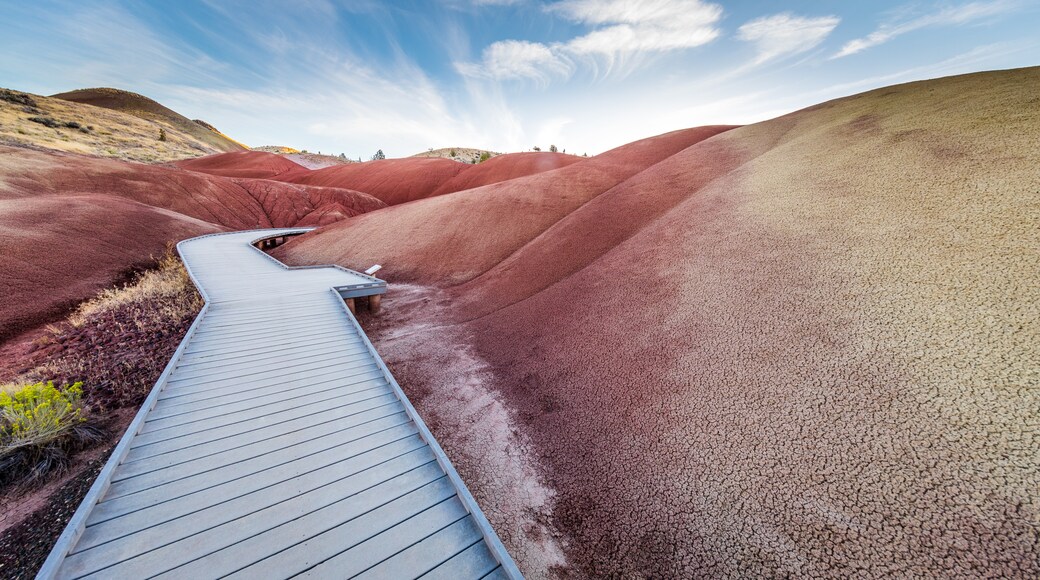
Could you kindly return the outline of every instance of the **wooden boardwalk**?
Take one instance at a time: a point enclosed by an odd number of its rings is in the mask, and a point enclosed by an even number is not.
[[[474,500],[340,298],[385,292],[385,282],[337,267],[290,269],[250,245],[256,239],[301,232],[295,228],[212,235],[184,241],[177,247],[207,303],[45,563],[37,578],[211,578],[366,577],[389,578],[513,578],[521,576]]]

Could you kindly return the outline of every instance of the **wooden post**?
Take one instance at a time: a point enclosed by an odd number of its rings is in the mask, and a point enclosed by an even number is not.
[[[351,313],[356,315],[356,310],[355,299],[353,298],[349,298],[345,299],[347,306]]]
[[[381,295],[377,294],[369,296],[369,304],[370,310],[372,314],[379,314],[381,307]]]

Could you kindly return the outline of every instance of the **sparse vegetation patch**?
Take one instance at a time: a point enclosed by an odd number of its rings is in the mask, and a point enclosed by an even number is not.
[[[7,89],[0,89],[0,100],[1,100],[30,107],[34,109],[38,107],[37,103],[33,97],[27,94],[14,91]]]
[[[86,381],[85,399],[92,406],[105,410],[139,405],[147,395],[189,325],[203,304],[186,271],[171,247],[159,261],[159,268],[142,273],[135,281],[124,287],[105,290],[81,307],[39,344],[39,352],[47,358],[27,374],[27,379],[63,381],[82,380]]]
[[[38,116],[34,116],[27,119],[32,122],[38,123],[47,127],[53,128],[57,128],[61,126],[61,123],[54,119],[49,117]]]
[[[101,438],[101,432],[91,424],[89,413],[83,402],[82,382],[56,387],[52,381],[5,387],[0,391],[0,485],[18,481],[38,481],[50,473],[64,471],[68,465],[70,453]]]

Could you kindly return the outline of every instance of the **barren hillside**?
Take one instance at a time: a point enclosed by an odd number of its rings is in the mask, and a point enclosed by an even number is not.
[[[1040,67],[969,75],[895,86],[825,103],[773,120],[728,131],[684,132],[647,140],[550,172],[398,206],[334,224],[278,249],[278,257],[296,263],[384,264],[389,279],[413,282],[388,294],[376,341],[523,568],[547,573],[546,546],[557,546],[580,575],[655,577],[881,577],[1035,577],[1040,574],[1040,489],[1037,369],[1040,365],[1040,142]]]
[[[199,234],[228,229],[321,225],[386,206],[369,195],[344,189],[297,185],[263,179],[229,178],[168,167],[0,146],[0,245],[0,288],[6,298],[0,306],[0,341],[62,315],[68,309],[125,274],[129,270],[147,265],[162,253],[166,244]],[[242,176],[248,168],[225,168]]]

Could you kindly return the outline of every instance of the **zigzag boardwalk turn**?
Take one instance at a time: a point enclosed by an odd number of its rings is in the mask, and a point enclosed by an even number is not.
[[[254,240],[303,232],[295,228],[219,234],[183,241],[177,248],[207,303],[40,571],[38,578],[255,577],[439,577],[444,578],[519,577],[519,572],[460,479],[340,298],[383,293],[385,282],[338,267],[290,269],[250,245]]]

